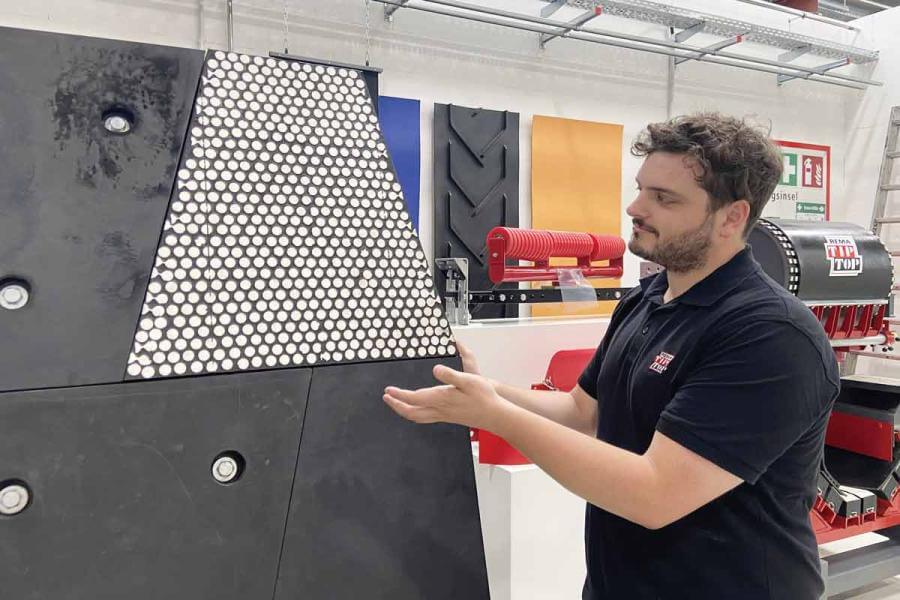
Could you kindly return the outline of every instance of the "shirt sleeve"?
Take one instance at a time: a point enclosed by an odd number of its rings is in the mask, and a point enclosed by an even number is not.
[[[628,292],[617,304],[610,318],[610,323],[599,346],[587,366],[578,379],[578,386],[595,400],[599,399],[597,387],[599,375],[605,353],[610,339],[624,318],[624,315],[630,311],[635,303],[640,297],[641,287],[637,286]]]
[[[708,345],[696,367],[686,378],[660,416],[656,429],[671,439],[751,484],[829,410],[838,390],[827,361],[834,361],[834,354],[823,355],[813,340],[789,322],[763,322],[736,328]]]
[[[605,348],[607,343],[608,335],[604,335],[604,337],[587,366],[578,379],[578,386],[591,397],[596,400],[598,399],[597,390],[597,386],[600,368],[602,364],[603,355],[605,354]]]

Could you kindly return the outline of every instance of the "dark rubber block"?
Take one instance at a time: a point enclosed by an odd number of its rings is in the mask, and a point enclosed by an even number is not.
[[[381,393],[387,384],[410,388],[435,384],[430,371],[439,360],[415,360],[315,368],[275,600],[381,598],[395,600],[477,600],[489,598],[468,429],[447,425],[417,425],[401,419],[384,404]]]
[[[17,516],[0,516],[0,597],[27,600],[267,600],[272,598],[311,371],[294,370],[4,394],[0,395],[0,480],[11,478],[26,481],[33,494],[32,504]],[[240,479],[224,486],[213,478],[210,466],[221,451],[239,451],[247,463]]]
[[[5,343],[0,354],[0,391],[122,382],[174,181],[202,64],[202,51],[40,32],[0,28],[0,249],[0,279],[23,278],[31,288],[31,302],[17,311],[0,310],[0,335]],[[103,125],[107,110],[125,108],[133,114],[134,127],[126,136],[108,132]]]

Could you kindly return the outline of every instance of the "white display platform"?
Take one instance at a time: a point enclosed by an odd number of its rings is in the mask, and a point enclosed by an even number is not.
[[[565,489],[534,465],[510,466],[481,465],[477,463],[477,444],[474,444],[475,471],[489,582],[492,600],[569,600],[580,597],[585,573],[583,539],[585,502]],[[608,325],[608,318],[492,320],[454,327],[455,337],[476,352],[483,375],[514,385],[527,388],[543,380],[550,358],[558,350],[597,347]]]

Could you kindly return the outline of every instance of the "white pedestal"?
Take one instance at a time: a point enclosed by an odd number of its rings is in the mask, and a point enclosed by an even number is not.
[[[534,465],[510,466],[477,465],[477,444],[475,444],[476,480],[489,583],[492,600],[571,600],[580,597],[585,574],[583,538],[585,502],[565,489]],[[608,318],[485,321],[454,329],[455,337],[474,350],[484,375],[514,385],[527,388],[543,380],[550,357],[558,350],[597,347],[608,325]]]
[[[565,489],[534,465],[498,466],[476,464],[476,479],[489,583],[492,600],[571,600],[580,597],[585,571],[583,536],[585,502]]]

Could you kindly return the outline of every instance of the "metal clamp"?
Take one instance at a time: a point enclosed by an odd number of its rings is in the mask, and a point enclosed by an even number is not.
[[[444,294],[446,315],[450,324],[468,325],[471,318],[468,307],[469,291],[468,268],[468,260],[464,258],[439,258],[435,260],[436,268],[445,274],[446,282],[446,289]]]

